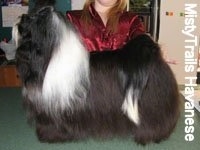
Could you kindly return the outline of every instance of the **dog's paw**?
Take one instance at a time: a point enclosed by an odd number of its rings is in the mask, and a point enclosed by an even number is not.
[[[40,126],[39,128],[38,126],[36,130],[37,136],[40,142],[56,143],[60,142],[64,142],[69,141],[69,142],[74,140],[73,136],[69,136],[66,132],[59,129],[54,128],[56,127],[50,126]]]

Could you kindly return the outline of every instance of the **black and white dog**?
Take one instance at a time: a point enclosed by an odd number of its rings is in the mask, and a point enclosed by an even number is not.
[[[123,48],[116,51],[109,51],[92,53],[88,53],[80,40],[78,35],[74,29],[61,13],[55,11],[53,7],[44,7],[36,12],[22,15],[19,21],[13,28],[13,36],[16,41],[17,47],[16,57],[17,63],[17,69],[20,75],[23,86],[22,90],[25,108],[27,109],[29,118],[35,122],[37,136],[41,142],[60,142],[84,139],[89,137],[100,138],[121,137],[132,136],[136,142],[143,144],[151,142],[158,142],[169,137],[175,127],[180,114],[179,105],[180,105],[179,94],[176,81],[170,68],[162,57],[159,45],[146,35],[141,35],[130,41]]]

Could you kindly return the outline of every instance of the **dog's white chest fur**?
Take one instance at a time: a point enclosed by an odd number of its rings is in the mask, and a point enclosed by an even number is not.
[[[84,48],[81,44],[75,33],[66,29],[66,25],[64,24],[62,25],[58,25],[63,27],[62,31],[62,35],[60,35],[61,38],[59,46],[54,51],[54,53],[51,59],[46,72],[43,84],[42,93],[45,103],[47,103],[47,106],[51,106],[55,104],[55,99],[57,99],[57,107],[59,107],[63,110],[67,108],[71,108],[72,110],[72,103],[74,103],[73,100],[77,100],[77,106],[78,104],[82,105],[84,102],[85,97],[86,99],[86,92],[84,88],[80,83],[83,78],[87,82],[89,82],[88,78],[89,70],[88,54]],[[53,17],[55,23],[60,24],[61,24],[56,16]],[[75,93],[77,92],[81,93],[81,97],[80,98],[83,100],[79,100],[79,98]]]

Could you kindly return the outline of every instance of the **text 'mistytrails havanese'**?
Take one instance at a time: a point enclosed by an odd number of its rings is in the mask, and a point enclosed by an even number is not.
[[[28,116],[34,123],[39,140],[43,142],[57,142],[74,141],[89,138],[105,139],[115,137],[132,137],[137,143],[144,144],[154,142],[159,142],[169,137],[176,125],[180,112],[179,108],[180,102],[177,84],[171,69],[162,57],[159,45],[152,40],[148,35],[140,35],[129,42],[121,49],[114,51],[109,51],[90,53],[86,50],[81,41],[78,34],[62,14],[54,10],[51,6],[42,8],[36,12],[22,15],[19,21],[13,28],[13,36],[16,41],[17,48],[16,57],[18,71],[22,81],[22,92],[24,99],[24,105],[27,111]]]

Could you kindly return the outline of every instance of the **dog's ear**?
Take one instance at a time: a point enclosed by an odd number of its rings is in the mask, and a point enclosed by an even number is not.
[[[37,14],[41,16],[46,16],[51,13],[54,9],[52,6],[45,6],[47,7],[43,7],[37,11]]]
[[[27,30],[28,30],[31,23],[31,19],[32,20],[30,16],[27,14],[23,14],[20,18],[20,22],[18,24],[18,30],[21,36],[25,36],[22,34],[25,33],[25,30],[27,34]]]

